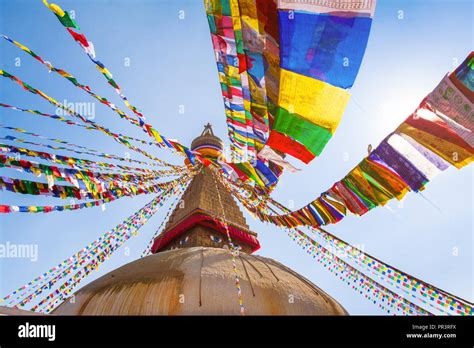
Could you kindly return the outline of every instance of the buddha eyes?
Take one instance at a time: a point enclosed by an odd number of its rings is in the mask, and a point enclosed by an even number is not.
[[[213,242],[218,243],[222,242],[222,239],[216,236],[210,235],[210,238]]]

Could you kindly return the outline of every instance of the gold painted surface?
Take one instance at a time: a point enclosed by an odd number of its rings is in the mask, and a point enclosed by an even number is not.
[[[52,313],[58,315],[239,315],[239,307],[230,254],[226,250],[219,248],[196,247],[162,252],[134,261],[107,274],[79,290],[74,297],[74,304],[67,300]],[[271,259],[253,255],[241,254],[241,259],[237,258],[237,267],[242,289],[245,310],[247,315],[346,315],[344,308],[328,295],[309,281],[285,266]]]

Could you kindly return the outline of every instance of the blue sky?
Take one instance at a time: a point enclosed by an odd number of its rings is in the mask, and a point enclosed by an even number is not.
[[[378,3],[365,57],[340,126],[320,157],[307,166],[294,162],[304,170],[296,174],[285,173],[274,194],[275,198],[296,209],[304,205],[345,175],[366,153],[368,144],[376,145],[412,112],[425,95],[433,89],[446,73],[458,65],[473,48],[473,3],[468,0],[399,1],[385,0]],[[198,0],[92,1],[64,1],[57,1],[64,10],[74,10],[81,29],[94,44],[98,58],[105,63],[131,102],[145,114],[149,122],[165,135],[176,138],[187,144],[201,132],[204,123],[211,122],[217,134],[225,139],[226,129],[224,111],[203,2]],[[390,202],[387,208],[377,208],[362,217],[348,216],[340,223],[327,228],[330,232],[362,248],[378,258],[443,289],[473,301],[473,243],[472,224],[473,170],[471,166],[460,170],[451,168],[434,179],[421,195],[410,193],[402,202]],[[0,216],[0,243],[38,244],[38,260],[0,258],[0,296],[4,296],[72,254],[117,224],[152,199],[151,195],[125,199],[107,205],[105,211],[99,208],[70,212],[43,214],[13,214]],[[40,0],[0,0],[0,32],[24,44],[45,59],[75,75],[80,81],[126,110],[123,104],[79,47]],[[262,247],[258,254],[273,258],[287,265],[306,277],[337,299],[352,314],[384,314],[378,308],[346,286],[318,264],[288,238],[283,230],[259,223],[246,215],[251,228],[258,232]],[[42,65],[2,39],[0,43],[0,67],[60,101],[77,102],[95,102],[90,97],[57,75],[50,74]],[[0,110],[1,123],[123,156],[128,150],[100,133],[60,124],[56,121],[10,110]],[[158,225],[165,209],[148,222],[141,232],[87,280],[92,280],[119,266],[137,258]],[[54,108],[44,100],[21,89],[7,79],[0,79],[0,102],[54,113]],[[144,138],[140,131],[103,106],[95,104],[95,121],[121,133]],[[0,204],[64,204],[61,200],[0,192]],[[163,152],[160,156],[177,164],[182,160]],[[2,175],[14,173],[2,170]]]

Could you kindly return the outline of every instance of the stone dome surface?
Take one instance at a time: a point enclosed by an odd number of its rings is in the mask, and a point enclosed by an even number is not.
[[[80,289],[74,296],[74,301],[68,300],[59,306],[52,314],[61,315],[238,315],[240,311],[230,253],[223,248],[195,247],[160,252],[131,262],[103,276]],[[242,290],[243,301],[247,315],[344,315],[348,314],[340,304],[312,283],[287,267],[269,258],[241,253],[237,260],[237,268]]]

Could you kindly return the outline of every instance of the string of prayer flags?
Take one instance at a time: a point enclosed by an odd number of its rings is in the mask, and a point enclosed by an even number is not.
[[[142,208],[124,220],[124,221],[105,233],[97,239],[86,246],[54,267],[34,279],[28,283],[15,290],[0,300],[10,306],[15,305],[22,307],[37,297],[46,289],[50,290],[53,285],[58,281],[85,264],[85,261],[98,257],[105,252],[109,254],[113,252],[110,248],[111,243],[116,243],[119,239],[123,239],[126,234],[135,235],[137,230],[142,226],[157,207],[162,205],[170,195],[174,193],[175,188],[185,186],[189,184],[189,178],[183,178],[182,182],[176,182],[176,185],[161,193]],[[39,306],[37,305],[31,310],[37,310]]]
[[[326,254],[323,258],[341,266],[341,269],[354,268],[347,263],[360,267],[357,271],[360,277],[376,279],[381,289],[397,289],[398,293],[403,292],[406,299],[415,299],[429,307],[431,312],[439,314],[472,315],[474,309],[471,303],[410,275],[394,267],[389,265],[353,246],[319,227],[311,228],[312,232],[326,242],[328,246],[324,248],[316,240],[297,228],[291,229],[291,235],[303,241],[300,245],[311,254],[315,252],[320,256]],[[258,211],[262,210],[266,215],[269,209],[275,213],[274,209],[267,207],[270,203],[283,212],[290,212],[287,208],[271,198],[261,201],[259,205],[252,201],[252,191],[242,186],[238,188],[234,183],[229,183],[224,180],[223,184],[232,194],[236,196],[239,200],[250,213],[260,218]],[[338,202],[331,200],[325,200],[337,210]],[[337,255],[345,255],[344,260],[339,260]],[[426,314],[426,310],[419,308]],[[393,292],[389,291],[386,295]]]
[[[54,114],[50,114],[39,111],[38,110],[22,108],[2,103],[0,103],[0,107],[8,108],[9,109],[19,111],[26,112],[40,116],[42,116],[57,120],[67,124],[84,128],[88,130],[98,130],[91,126],[87,126],[87,125],[72,121],[64,117]],[[156,145],[156,142],[151,142],[117,133],[121,138],[138,142],[148,145]]]
[[[0,168],[4,167],[16,169],[22,172],[31,173],[38,177],[45,175],[50,188],[54,185],[54,181],[66,181],[78,188],[86,187],[89,190],[93,190],[92,183],[96,186],[96,189],[101,190],[103,185],[109,185],[110,182],[120,185],[126,186],[128,183],[141,184],[145,182],[151,182],[160,178],[153,174],[126,174],[104,173],[88,170],[80,170],[69,168],[64,168],[42,164],[36,162],[10,157],[0,154]]]
[[[54,4],[49,4],[47,0],[43,0],[43,2],[55,15],[58,19],[62,25],[68,28],[74,28],[79,29],[78,25],[77,24],[68,12],[62,10],[58,5]]]
[[[341,251],[346,251],[333,248],[332,242],[327,248],[299,229],[293,229],[285,228],[293,240],[298,242],[298,244],[326,268],[337,276],[356,291],[363,295],[381,308],[389,313],[392,311],[400,311],[405,314],[428,315],[432,313],[421,307],[391,290],[380,281],[374,279],[374,275],[368,275],[360,270],[352,266],[349,262],[357,261],[358,254],[349,253],[347,257],[348,261],[338,256]],[[257,207],[251,204],[245,196],[252,193],[248,191],[236,189],[235,184],[226,182],[224,178],[223,184],[230,192],[234,194],[249,212],[258,216],[258,213],[261,209],[266,215],[270,214],[268,205],[269,201],[265,201],[264,206]],[[288,210],[274,200],[270,200],[272,204],[284,211]],[[372,265],[368,261],[365,265]]]
[[[32,51],[27,47],[3,34],[2,36],[4,39],[18,47],[40,62],[49,69],[48,70],[56,73],[66,79],[74,85],[80,89],[84,91],[97,100],[103,104],[107,106],[117,113],[120,117],[127,120],[133,124],[142,128],[141,123],[137,120],[127,115],[127,114],[105,98],[98,95],[93,92],[90,87],[79,82],[76,77],[71,74],[63,69],[57,68],[49,61],[45,60]],[[69,28],[68,30],[72,32]],[[81,41],[82,43],[85,39]]]
[[[107,203],[114,201],[121,197],[111,197],[109,198],[86,202],[72,204],[62,205],[51,205],[43,206],[31,205],[27,206],[7,205],[0,205],[0,213],[48,213],[58,211],[70,211],[93,207],[102,206]]]
[[[61,69],[54,68],[50,63],[45,65],[50,69],[58,73],[80,88],[111,108],[121,116],[133,124],[139,127],[151,137],[155,139],[160,146],[164,146],[177,151],[177,153],[187,157],[194,166],[195,155],[185,146],[175,142],[175,146],[171,146],[164,136],[159,134],[153,127],[145,122],[145,118],[141,112],[134,106],[130,103],[115,80],[113,80],[112,75],[105,66],[105,65],[96,59],[94,47],[92,42],[88,41],[84,34],[78,33],[66,26],[69,33],[74,39],[81,46],[92,61],[114,89],[129,109],[133,111],[138,118],[137,120],[131,118],[113,104],[109,102],[104,98],[97,95],[91,91],[89,87],[81,84],[70,74]],[[31,54],[32,51],[28,49],[25,50],[26,47],[4,36],[4,38],[22,49],[34,57],[39,57],[35,54]],[[135,148],[135,150],[145,155],[140,149]],[[44,60],[37,59],[41,62]],[[161,161],[156,158],[154,160]]]
[[[474,148],[468,143],[470,132],[474,131],[473,122],[465,122],[472,114],[474,105],[463,92],[473,93],[468,84],[464,85],[464,89],[457,89],[459,83],[453,83],[456,75],[450,74],[440,84],[398,128],[384,139],[377,147],[341,180],[335,183],[332,187],[306,206],[296,211],[280,215],[266,215],[258,211],[257,216],[265,221],[271,222],[277,225],[292,228],[303,225],[310,226],[322,226],[339,222],[349,212],[361,216],[377,206],[382,206],[394,198],[401,200],[408,191],[421,192],[430,180],[450,166],[461,168],[474,161]],[[462,135],[456,125],[463,121],[463,127],[470,127]],[[466,61],[471,61],[472,53]],[[462,67],[468,66],[464,61]]]
[[[89,58],[95,64],[97,68],[107,80],[119,96],[123,101],[126,106],[136,115],[140,123],[144,123],[145,119],[143,115],[135,106],[131,105],[119,86],[113,78],[110,72],[103,63],[96,59],[96,56],[94,48],[93,43],[88,40],[87,39],[84,34],[78,33],[69,28],[74,28],[77,30],[81,30],[74,21],[74,25],[69,25],[70,23],[66,21],[64,23],[60,18],[60,21],[69,33],[78,44],[82,47]],[[49,5],[48,5],[46,0],[43,0],[46,6],[58,16],[58,12]],[[59,6],[55,5],[62,13],[66,14],[68,12],[60,10]]]
[[[63,147],[59,147],[51,146],[52,149],[57,150],[65,150],[73,152],[79,154],[83,154],[96,156],[119,161],[123,162],[127,162],[150,166],[160,166],[160,164],[147,162],[133,159],[126,157],[121,157],[113,154],[109,154],[105,153],[86,147],[68,142],[64,140],[55,138],[46,137],[36,133],[29,132],[21,128],[16,127],[12,127],[0,124],[0,128],[11,130],[20,133],[57,143],[63,144],[74,149]],[[12,141],[27,142],[20,139],[9,135],[1,139],[7,139]],[[74,148],[79,149],[81,150],[75,150]]]
[[[403,297],[381,284],[371,277],[366,275],[350,265],[335,254],[302,232],[297,230],[289,230],[288,234],[292,240],[296,242],[310,255],[318,262],[341,280],[368,300],[372,302],[388,313],[396,314],[400,312],[405,315],[432,315],[432,313]]]
[[[61,155],[37,151],[25,148],[17,147],[12,145],[0,144],[0,152],[14,154],[24,155],[30,157],[40,158],[49,162],[58,164],[72,168],[77,169],[104,170],[110,170],[119,171],[126,174],[140,173],[151,174],[158,176],[176,173],[180,173],[173,170],[153,170],[135,167],[131,167],[120,164],[116,164],[96,161]]]
[[[155,161],[168,165],[160,159],[133,145],[123,138],[107,129],[88,119],[83,116],[75,111],[62,104],[58,102],[41,91],[33,87],[22,81],[15,76],[10,74],[4,70],[0,70],[0,75],[8,78],[16,82],[24,89],[32,93],[40,96],[45,99],[52,104],[60,108],[72,116],[78,118],[83,122],[90,125],[95,128],[112,137],[116,141],[121,144]]]
[[[98,182],[94,182],[84,175],[83,180],[77,179],[74,181],[77,186],[71,186],[59,185],[53,182],[52,176],[49,175],[45,178],[50,181],[46,183],[35,181],[18,179],[4,176],[0,176],[0,191],[8,191],[23,194],[48,196],[62,199],[73,198],[80,200],[87,199],[95,200],[116,197],[154,193],[159,192],[170,183],[155,183],[151,181],[136,183],[116,182],[112,181],[105,184]]]
[[[392,266],[387,264],[359,249],[340,239],[321,228],[311,228],[312,232],[326,241],[334,251],[341,252],[348,259],[359,265],[363,266],[387,284],[401,290],[410,297],[415,297],[428,306],[443,314],[472,315],[474,309],[471,303],[461,298],[451,294],[404,272]],[[283,211],[289,211],[284,206],[272,199],[271,203]]]
[[[141,228],[151,216],[153,216],[168,196],[170,191],[160,194],[142,208],[130,216],[121,223],[70,257],[66,259],[59,264],[5,297],[1,301],[6,301],[19,307],[23,307],[47,290],[51,290],[56,283],[69,275],[73,272],[85,266],[92,261],[98,265],[116,249],[112,250],[111,246],[127,239],[136,234],[137,230]],[[50,303],[55,294],[59,293],[59,290],[64,290],[68,285],[72,286],[72,282],[67,282],[58,288],[38,302],[31,310],[36,311],[44,304]],[[74,285],[76,285],[84,278],[80,278]]]
[[[175,191],[177,187],[174,188],[157,197],[155,201],[150,202],[149,205],[137,212],[125,229],[119,228],[117,232],[105,240],[105,247],[94,249],[92,255],[88,255],[86,263],[82,262],[81,266],[86,265],[42,300],[31,309],[34,310],[49,313],[67,298],[67,297],[80,283],[89,273],[95,270],[105,261],[130,238],[137,235],[142,226],[162,207],[165,202],[171,195],[176,193]],[[64,273],[60,278],[56,276],[55,280],[64,279]],[[73,272],[80,267],[73,268]],[[43,306],[41,310],[38,309]]]

